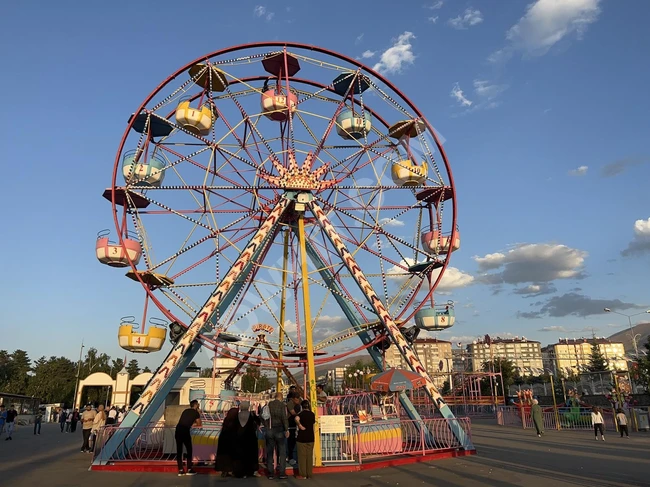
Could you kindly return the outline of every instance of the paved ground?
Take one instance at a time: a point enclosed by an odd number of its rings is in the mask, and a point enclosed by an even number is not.
[[[166,486],[207,486],[228,483],[240,485],[261,486],[277,483],[290,486],[300,484],[322,487],[336,485],[340,487],[375,487],[392,486],[413,487],[420,485],[452,487],[461,486],[538,487],[571,486],[575,485],[595,487],[616,486],[650,486],[650,434],[637,433],[628,440],[619,438],[611,431],[605,443],[595,441],[590,432],[552,431],[540,440],[531,431],[497,426],[485,422],[474,424],[474,438],[479,454],[476,456],[362,472],[321,476],[311,480],[270,481],[266,479],[225,479],[212,475],[179,478],[168,474],[149,474],[88,471],[90,455],[80,454],[81,434],[61,434],[56,425],[44,425],[41,436],[34,436],[28,427],[20,427],[11,443],[0,438],[0,484],[20,487],[44,485],[51,487],[91,486],[95,487]]]

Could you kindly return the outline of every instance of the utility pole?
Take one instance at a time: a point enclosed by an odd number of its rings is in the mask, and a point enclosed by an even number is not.
[[[80,372],[82,356],[84,345],[83,338],[82,340],[78,363],[77,375],[76,376],[75,390],[73,398],[73,402],[72,406],[73,412],[76,407],[77,395],[79,383],[80,376]]]

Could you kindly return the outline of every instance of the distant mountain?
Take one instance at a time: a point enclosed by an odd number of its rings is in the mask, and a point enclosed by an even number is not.
[[[638,334],[639,336],[636,341],[639,350],[645,350],[644,346],[650,335],[650,322],[648,323],[641,323],[633,326],[632,331],[627,327],[624,329],[610,336],[609,339],[613,342],[622,342],[627,354],[634,354],[633,336]]]

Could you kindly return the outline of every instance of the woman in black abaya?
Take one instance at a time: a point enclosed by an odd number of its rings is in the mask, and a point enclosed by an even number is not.
[[[215,469],[221,472],[222,477],[232,476],[233,468],[234,454],[237,440],[238,420],[239,408],[231,408],[228,412],[223,422],[221,431],[218,438],[217,451],[215,465]]]
[[[260,424],[259,417],[250,411],[250,403],[247,401],[241,401],[236,423],[237,430],[233,458],[233,476],[240,478],[244,478],[252,476],[259,476],[259,466],[258,447],[257,430]]]

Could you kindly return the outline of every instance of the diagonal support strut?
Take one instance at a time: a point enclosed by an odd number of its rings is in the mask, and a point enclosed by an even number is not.
[[[474,449],[470,438],[456,420],[454,415],[435,386],[428,373],[410,346],[369,282],[322,209],[313,199],[308,203],[319,224],[336,250],[339,256],[383,324],[395,345],[406,360],[412,370],[424,378],[426,382],[425,390],[444,418],[449,420],[448,424],[452,432],[463,448],[467,450]]]

